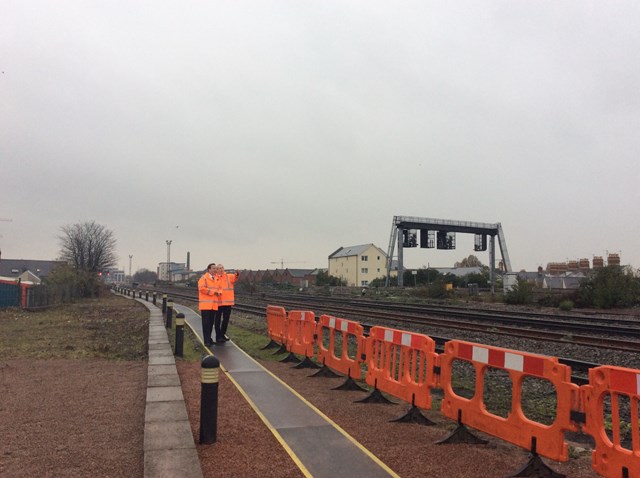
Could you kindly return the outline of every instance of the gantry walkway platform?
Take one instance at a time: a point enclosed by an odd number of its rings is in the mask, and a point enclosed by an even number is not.
[[[393,471],[325,415],[230,341],[215,347],[211,351],[220,360],[222,369],[231,379],[298,466],[305,476],[316,478],[334,478],[338,476],[348,476],[352,478],[378,478],[399,477]],[[176,305],[173,310],[184,314],[186,322],[203,343],[202,327],[200,315],[187,307]]]

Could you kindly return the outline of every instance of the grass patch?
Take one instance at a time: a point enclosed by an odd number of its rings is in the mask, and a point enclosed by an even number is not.
[[[235,344],[252,357],[259,360],[272,361],[277,361],[282,359],[284,354],[273,355],[276,349],[268,349],[262,350],[271,340],[265,335],[254,330],[250,330],[234,325],[229,324],[228,332]]]
[[[0,359],[30,358],[37,359],[62,358],[69,359],[98,358],[113,360],[143,360],[147,359],[148,329],[149,312],[143,305],[131,300],[109,294],[95,299],[84,299],[77,302],[43,310],[29,311],[13,308],[0,310]]]

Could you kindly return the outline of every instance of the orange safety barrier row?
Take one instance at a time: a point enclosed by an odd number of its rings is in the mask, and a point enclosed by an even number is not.
[[[319,320],[317,328],[317,343],[318,347],[317,360],[324,365],[353,379],[361,379],[361,372],[362,355],[364,348],[364,328],[357,322],[351,321],[326,315],[322,315]],[[355,356],[350,356],[348,348],[350,340],[351,336],[351,342],[355,341],[356,345]],[[339,355],[335,354],[337,333],[341,340]],[[326,348],[323,339],[326,330],[328,336],[329,342]]]
[[[288,318],[283,307],[267,306],[268,333],[272,340],[287,345],[290,351],[312,357],[316,348],[318,361],[331,368],[352,378],[360,378],[362,362],[367,365],[366,382],[378,389],[421,408],[429,409],[431,405],[431,388],[442,387],[444,395],[440,412],[447,417],[545,457],[558,461],[568,461],[568,446],[564,437],[566,431],[578,431],[578,425],[571,416],[573,411],[584,415],[583,433],[593,436],[595,447],[592,454],[592,469],[605,478],[640,477],[640,370],[609,366],[602,366],[589,370],[589,384],[579,387],[571,382],[571,369],[556,358],[456,340],[446,342],[444,354],[435,354],[435,342],[426,335],[382,327],[373,327],[367,339],[360,323],[323,314],[316,325],[313,312],[291,311]],[[527,376],[547,381],[556,389],[556,414],[552,424],[540,423],[526,416],[522,408],[522,385]],[[512,383],[511,408],[506,418],[488,412],[484,401],[484,378],[492,368],[507,371]],[[475,393],[470,399],[455,394],[453,383],[455,361],[462,361],[471,365],[475,372]],[[355,356],[348,351],[349,339],[357,345]],[[336,339],[341,336],[341,350],[336,354]],[[329,334],[329,345],[325,346],[323,339],[325,332]]]
[[[564,431],[577,431],[577,426],[571,419],[571,410],[577,408],[579,397],[579,387],[571,382],[571,371],[569,367],[559,363],[557,358],[543,356],[455,340],[445,343],[445,352],[440,357],[441,370],[440,381],[444,394],[441,410],[444,415],[455,420],[459,419],[461,411],[462,423],[557,461],[568,461],[568,445],[564,439]],[[550,426],[528,419],[523,412],[521,404],[523,379],[528,376],[532,376],[547,380],[555,387],[557,398],[557,413],[554,421]],[[483,399],[485,373],[491,367],[507,371],[512,381],[512,400],[510,414],[505,418],[487,412]],[[462,360],[471,363],[475,369],[475,394],[470,400],[454,393],[452,383],[453,365],[455,360]],[[535,450],[531,449],[535,439]]]
[[[366,382],[380,390],[406,401],[417,407],[428,409],[432,406],[430,389],[436,386],[435,369],[437,359],[434,340],[425,335],[376,326],[371,328],[369,336],[366,340],[366,363],[367,367]]]
[[[267,305],[267,313],[266,317],[269,337],[275,342],[281,344],[285,344],[286,340],[287,318],[285,309],[280,306]]]
[[[589,384],[581,387],[586,421],[582,431],[592,436],[595,442],[595,448],[592,453],[592,468],[599,474],[607,478],[634,477],[640,476],[640,425],[639,421],[640,371],[614,366],[602,366],[589,370]],[[631,428],[631,439],[630,448],[625,447],[621,430],[623,426]],[[605,415],[610,416],[611,430],[611,438],[607,433]],[[624,406],[624,420],[621,416],[621,410]],[[605,404],[611,408],[605,411]]]
[[[286,339],[286,345],[287,351],[296,354],[304,355],[310,358],[314,358],[314,349],[316,329],[315,312],[307,311],[290,311],[287,316]]]

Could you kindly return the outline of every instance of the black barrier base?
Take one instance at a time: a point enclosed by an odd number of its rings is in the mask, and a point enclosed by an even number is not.
[[[358,384],[353,378],[349,377],[348,377],[346,381],[341,385],[337,387],[333,388],[333,390],[350,391],[362,391],[366,392],[367,390]]]
[[[340,375],[334,372],[328,367],[324,365],[315,373],[309,376],[310,377],[318,377],[331,378],[335,378],[342,377],[342,375]]]
[[[290,352],[286,357],[279,361],[279,362],[284,363],[294,363],[298,364],[301,362],[294,354]]]
[[[406,423],[415,423],[427,426],[432,426],[436,424],[423,415],[418,407],[412,406],[405,414],[398,418],[389,421],[391,422]]]
[[[373,403],[392,404],[396,405],[396,403],[388,399],[376,388],[371,393],[369,396],[363,399],[355,401],[354,403]]]
[[[270,342],[264,346],[261,350],[265,350],[279,347],[281,345],[279,344],[273,340],[270,340]]]
[[[305,357],[302,361],[292,368],[299,369],[309,368],[314,369],[318,369],[321,367],[315,363],[307,357]]]
[[[565,478],[566,475],[558,473],[553,470],[543,462],[539,455],[533,454],[527,463],[513,475],[509,475],[505,478],[526,477],[555,478]]]
[[[456,444],[460,443],[471,444],[487,444],[488,441],[479,438],[469,431],[463,424],[459,423],[456,429],[443,439],[434,443],[437,444]]]
[[[283,344],[281,344],[279,348],[273,354],[273,355],[277,355],[282,354],[287,352],[286,346]]]

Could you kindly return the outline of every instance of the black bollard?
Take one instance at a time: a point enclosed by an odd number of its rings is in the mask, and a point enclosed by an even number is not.
[[[201,400],[200,423],[200,433],[199,444],[210,444],[216,442],[217,436],[217,419],[219,376],[220,361],[212,355],[208,355],[202,360],[201,367]]]
[[[170,299],[167,301],[166,314],[166,328],[170,329],[172,328],[173,310],[173,301],[174,300]]]
[[[156,305],[157,299],[157,294],[154,290],[153,295],[153,305]]]
[[[163,315],[166,311],[167,301],[167,294],[163,294],[162,297],[162,311]]]
[[[183,313],[178,313],[176,316],[176,322],[175,345],[175,355],[179,357],[183,357],[183,349],[184,331],[184,327],[185,317]]]
[[[149,291],[145,291],[145,301],[147,301],[148,303],[149,299]]]

